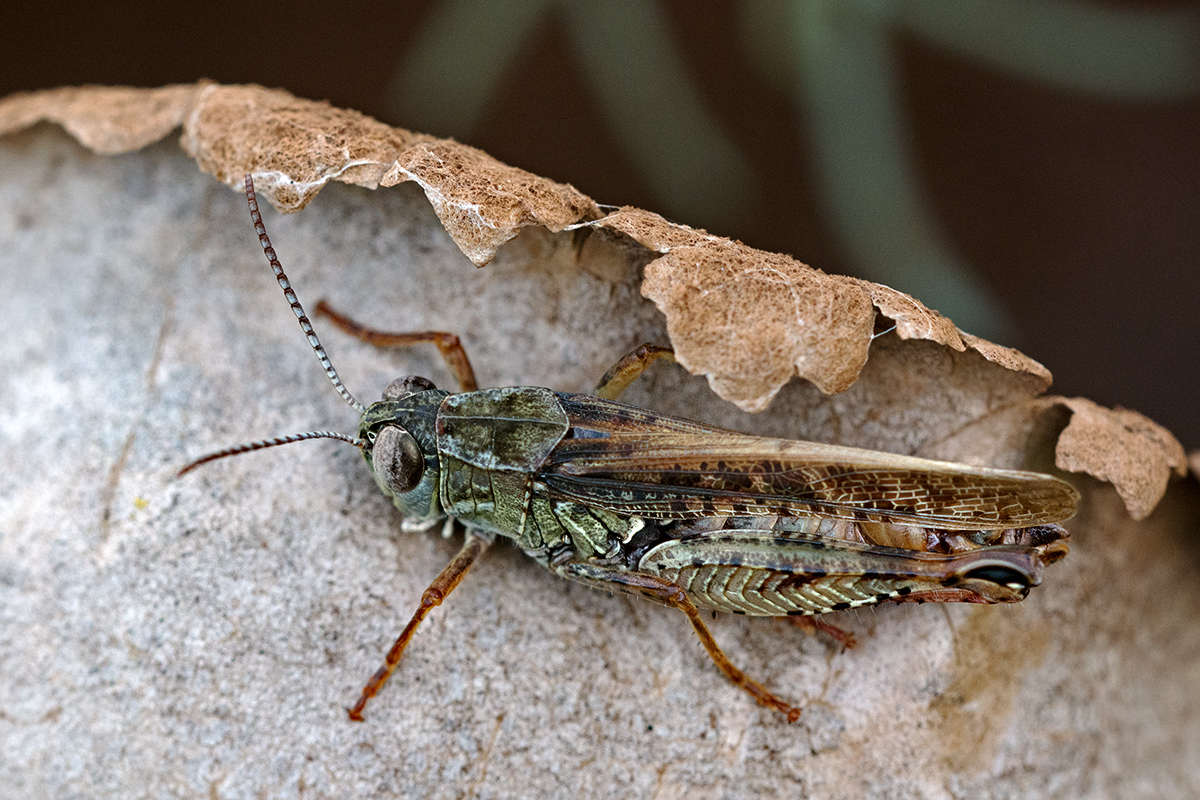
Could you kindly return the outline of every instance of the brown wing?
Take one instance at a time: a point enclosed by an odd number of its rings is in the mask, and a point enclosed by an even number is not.
[[[688,519],[716,515],[817,515],[838,518],[898,522],[958,530],[1025,527],[1062,521],[1074,514],[1078,493],[1064,481],[1040,473],[982,468],[833,445],[749,436],[661,415],[623,404],[582,395],[563,395],[571,429],[536,474],[551,496],[620,513],[656,519]]]

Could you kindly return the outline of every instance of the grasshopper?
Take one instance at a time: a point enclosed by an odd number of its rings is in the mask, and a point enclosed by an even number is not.
[[[365,329],[321,303],[316,309],[350,334],[380,346],[435,343],[460,385],[461,393],[446,392],[421,376],[393,380],[379,400],[365,407],[344,387],[274,253],[259,211],[251,176],[245,175],[246,196],[255,230],[284,295],[337,393],[360,415],[357,435],[315,431],[244,444],[204,456],[182,468],[180,475],[214,459],[308,439],[333,438],[360,448],[379,488],[405,516],[405,527],[463,524],[464,546],[424,592],[417,610],[348,714],[360,722],[366,705],[391,676],[420,622],[452,591],[496,537],[506,538],[559,577],[603,590],[645,597],[683,612],[721,673],[760,702],[795,721],[801,712],[735,667],[717,644],[701,617],[700,609],[764,616],[806,616],[888,602],[1018,603],[1042,580],[1043,566],[1067,554],[1067,533],[1058,523],[1073,516],[1079,494],[1063,480],[1032,472],[982,468],[826,444],[757,437],[663,415],[615,399],[652,361],[673,358],[671,349],[644,345],[616,363],[591,395],[560,393],[532,386],[479,390],[463,346],[455,335],[436,331],[396,334]]]

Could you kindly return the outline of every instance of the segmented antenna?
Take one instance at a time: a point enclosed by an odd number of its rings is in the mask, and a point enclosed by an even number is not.
[[[261,245],[280,286],[312,348],[334,387],[344,400],[361,415],[365,410],[365,406],[358,402],[344,385],[320,342],[279,261],[268,237],[258,206],[251,173],[247,172],[245,176],[245,191],[251,217]],[[340,438],[335,436],[326,438]]]
[[[367,441],[338,432],[328,431],[312,431],[304,433],[295,434],[247,443],[231,447],[206,455],[187,464],[176,473],[177,478],[208,462],[231,456],[286,444],[318,438],[333,439],[349,443],[361,449],[366,447]]]

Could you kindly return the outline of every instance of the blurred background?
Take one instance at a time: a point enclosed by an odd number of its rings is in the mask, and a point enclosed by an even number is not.
[[[157,5],[114,0],[101,8],[8,3],[1,10],[0,93],[88,83],[151,86],[209,78],[226,83],[258,83],[361,111],[393,125],[464,141],[512,164],[575,186],[601,203],[637,205],[767,250],[784,252],[825,271],[864,277],[909,292],[971,332],[1024,351],[1052,369],[1056,392],[1134,408],[1171,428],[1189,449],[1200,447],[1200,327],[1195,320],[1200,280],[1200,2],[1117,0],[747,0],[721,3],[680,0],[421,0],[413,2]]]

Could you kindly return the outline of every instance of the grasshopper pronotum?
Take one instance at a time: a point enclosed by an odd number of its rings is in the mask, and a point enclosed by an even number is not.
[[[342,384],[271,247],[248,173],[245,194],[260,243],[292,309],[335,389],[360,415],[357,436],[319,430],[250,443],[207,455],[182,468],[180,475],[210,460],[315,437],[339,439],[361,449],[379,487],[417,527],[458,520],[466,530],[462,549],[424,592],[419,607],[348,715],[355,721],[392,673],[418,625],[456,586],[497,535],[511,540],[533,559],[559,576],[601,589],[646,597],[683,612],[718,668],[736,685],[794,722],[801,713],[730,663],[704,624],[699,609],[769,616],[811,615],[891,601],[1004,603],[1021,601],[1041,580],[1043,565],[1066,555],[1066,531],[1056,524],[1073,515],[1078,495],[1065,481],[1038,473],[980,468],[832,445],[752,436],[662,415],[615,399],[654,359],[671,357],[670,349],[645,345],[616,363],[591,395],[557,393],[537,386],[480,390],[458,337],[440,332],[392,334],[365,329],[320,304],[317,309],[350,334],[384,347],[434,342],[459,381],[461,393],[450,393],[415,375],[393,380],[379,401],[363,407]]]

